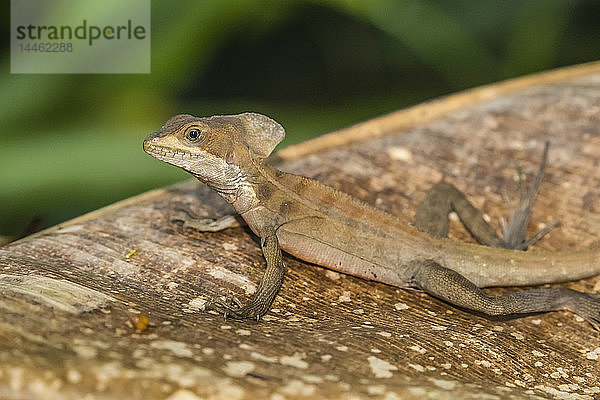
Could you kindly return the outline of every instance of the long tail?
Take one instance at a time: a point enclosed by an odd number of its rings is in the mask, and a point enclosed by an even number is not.
[[[600,249],[589,250],[558,252],[508,250],[452,241],[448,241],[443,247],[437,260],[440,264],[459,272],[480,287],[501,286],[524,286],[577,280],[594,276],[600,274]]]

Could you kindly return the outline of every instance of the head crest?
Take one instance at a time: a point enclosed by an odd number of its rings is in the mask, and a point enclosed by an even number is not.
[[[261,157],[265,158],[271,154],[274,149],[285,137],[285,130],[281,125],[272,119],[262,114],[248,112],[236,115],[246,127],[244,137],[241,138],[252,151]]]

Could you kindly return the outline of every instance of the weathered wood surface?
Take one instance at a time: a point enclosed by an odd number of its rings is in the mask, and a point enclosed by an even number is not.
[[[207,298],[232,295],[242,298],[252,293],[263,272],[263,260],[256,239],[243,227],[209,235],[192,230],[178,219],[184,209],[205,216],[228,212],[222,201],[192,180],[124,201],[0,248],[0,398],[15,399],[133,399],[376,398],[395,399],[426,398],[565,398],[588,399],[600,397],[600,335],[572,314],[562,312],[511,319],[489,319],[450,306],[423,294],[341,275],[287,256],[289,275],[270,313],[260,322],[236,322],[198,310]],[[383,117],[281,152],[277,161],[282,169],[311,176],[410,221],[427,188],[444,177],[466,192],[495,225],[507,213],[502,192],[515,193],[517,165],[534,172],[546,139],[552,142],[547,176],[531,224],[531,231],[556,218],[564,224],[531,251],[553,251],[599,245],[600,234],[600,64],[592,64],[464,93]],[[128,320],[139,312],[151,322],[150,328],[137,333]],[[599,277],[565,285],[587,291],[600,290]],[[456,222],[451,235],[457,240],[471,240]]]

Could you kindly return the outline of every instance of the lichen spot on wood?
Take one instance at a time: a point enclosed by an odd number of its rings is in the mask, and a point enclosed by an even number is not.
[[[61,279],[56,279],[38,275],[26,275],[26,276],[7,274],[0,274],[0,292],[6,294],[17,294],[25,297],[44,306],[73,314],[78,314],[91,311],[106,306],[109,302],[116,301],[113,297],[92,289]]]

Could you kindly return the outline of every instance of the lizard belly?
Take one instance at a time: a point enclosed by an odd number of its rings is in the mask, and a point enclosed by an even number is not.
[[[385,246],[381,239],[375,238],[365,242],[363,238],[356,237],[356,232],[352,235],[345,235],[340,231],[333,232],[329,230],[327,233],[316,230],[308,233],[300,229],[294,229],[293,224],[287,224],[280,227],[277,231],[277,236],[281,248],[288,253],[303,260],[347,274],[396,286],[407,286],[407,279],[402,277],[399,273],[400,269],[396,264],[391,268],[388,263],[384,263],[384,257]]]

